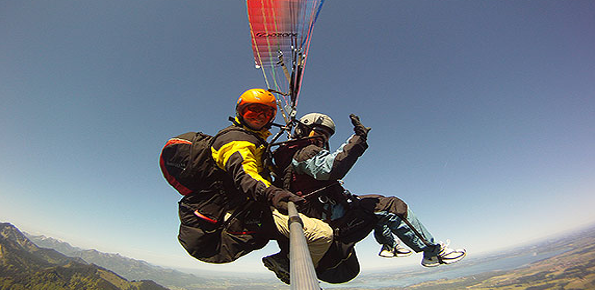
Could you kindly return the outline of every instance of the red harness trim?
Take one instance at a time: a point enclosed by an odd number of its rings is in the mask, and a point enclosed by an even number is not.
[[[195,210],[194,213],[196,216],[210,223],[215,224],[217,223],[217,220],[212,219],[204,215],[199,212],[197,211],[199,210]]]

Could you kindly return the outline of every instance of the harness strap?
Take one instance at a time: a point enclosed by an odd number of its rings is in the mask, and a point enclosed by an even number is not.
[[[313,191],[308,194],[302,196],[302,198],[307,199],[317,197],[323,192],[328,189],[332,187],[337,186],[341,184],[339,181],[336,181],[331,184],[318,189]]]

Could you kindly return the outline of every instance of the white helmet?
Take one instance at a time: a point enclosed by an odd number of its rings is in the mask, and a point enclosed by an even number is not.
[[[328,116],[324,114],[318,113],[309,113],[300,118],[299,122],[295,129],[295,138],[302,138],[307,137],[311,130],[317,129],[321,129],[326,132],[329,133],[329,137],[335,133],[335,124],[333,120]]]

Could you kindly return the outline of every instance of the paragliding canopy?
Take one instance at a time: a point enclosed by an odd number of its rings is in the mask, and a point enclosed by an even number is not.
[[[281,106],[286,123],[290,122],[294,117],[305,65],[308,55],[308,51],[314,25],[325,0],[247,0],[247,9],[251,32],[255,66],[262,70],[268,89],[282,96],[286,106]]]

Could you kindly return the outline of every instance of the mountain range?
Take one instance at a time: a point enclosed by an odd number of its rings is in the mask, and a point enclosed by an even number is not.
[[[168,289],[150,280],[130,281],[107,269],[94,264],[90,264],[79,258],[67,256],[55,250],[39,247],[29,239],[13,225],[8,223],[0,223],[0,289],[87,289],[92,290],[96,289],[149,290],[161,290]]]
[[[116,254],[108,254],[93,250],[80,249],[53,238],[23,234],[11,224],[0,222],[0,289],[124,289],[128,290],[163,289],[181,290],[224,289],[289,289],[286,285],[274,279],[249,278],[235,277],[198,276],[156,266]],[[451,266],[429,271],[400,269],[396,271],[363,274],[351,283],[340,285],[322,285],[326,289],[340,288],[344,290],[380,289],[391,290],[416,289],[532,289],[595,289],[595,228],[591,227],[573,234],[568,234],[492,255],[469,259]]]
[[[173,289],[209,289],[225,283],[226,278],[201,277],[171,269],[164,268],[150,264],[144,261],[133,259],[116,254],[105,253],[92,249],[83,249],[69,245],[71,244],[49,237],[24,234],[34,243],[40,247],[53,249],[67,256],[81,259],[85,261],[111,270],[115,272],[129,280],[153,280],[160,284]]]
[[[146,262],[125,257],[118,254],[105,253],[92,249],[82,249],[51,237],[31,235],[20,231],[12,224],[0,222],[0,290],[9,289],[96,289],[159,290],[164,289],[183,290],[226,289],[244,289],[249,290],[264,289],[286,289],[287,285],[282,283],[272,276],[268,278],[257,278],[252,276],[234,275],[233,279],[225,275],[213,275],[209,273],[200,276],[153,265]]]

